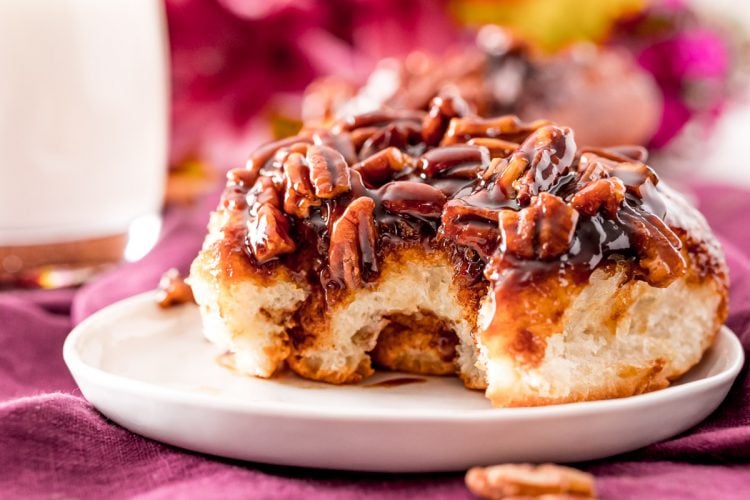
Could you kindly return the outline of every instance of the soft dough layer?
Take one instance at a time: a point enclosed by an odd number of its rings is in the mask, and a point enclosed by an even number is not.
[[[496,305],[487,290],[464,292],[453,278],[453,266],[443,251],[412,248],[393,254],[385,261],[379,278],[327,310],[305,283],[281,266],[268,276],[259,274],[240,257],[233,263],[231,276],[217,269],[226,241],[208,241],[191,270],[191,283],[203,313],[205,335],[212,342],[234,353],[238,370],[255,376],[269,377],[286,363],[302,377],[332,383],[355,383],[373,374],[373,358],[386,368],[425,374],[457,373],[469,388],[487,389],[487,396],[495,406],[528,406],[620,397],[662,388],[696,364],[711,343],[719,327],[725,295],[716,280],[688,274],[662,289],[633,278],[624,264],[594,272],[587,284],[560,291],[571,296],[558,329],[540,340],[544,345],[540,359],[528,363],[528,346],[513,344],[511,328],[492,330],[493,318],[502,317],[504,304]],[[439,327],[425,331],[425,324]],[[377,342],[382,331],[384,335],[382,345]],[[452,331],[456,340],[445,334]]]

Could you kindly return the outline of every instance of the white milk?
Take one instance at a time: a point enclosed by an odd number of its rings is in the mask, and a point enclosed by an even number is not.
[[[136,219],[153,218],[159,211],[163,198],[166,164],[168,89],[167,85],[165,23],[161,0],[0,0],[0,246],[52,243],[127,233]]]

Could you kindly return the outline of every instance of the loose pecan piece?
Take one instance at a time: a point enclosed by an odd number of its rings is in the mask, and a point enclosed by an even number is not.
[[[177,269],[173,268],[165,272],[160,279],[156,298],[157,304],[162,308],[168,308],[177,305],[194,302],[194,298],[191,287],[186,282]]]
[[[305,218],[309,216],[310,212],[310,207],[322,205],[320,199],[316,198],[313,192],[313,188],[310,181],[310,172],[306,164],[305,157],[299,153],[292,153],[287,158],[283,165],[283,169],[285,181],[284,204],[284,211],[289,214],[301,218]]]
[[[332,199],[339,195],[350,191],[351,187],[351,181],[348,166],[342,154],[335,150],[325,146],[312,145],[308,147],[306,158],[310,171],[310,178],[314,188],[316,196],[323,199]]]
[[[482,498],[498,499],[525,498],[562,498],[583,500],[596,498],[595,480],[592,475],[576,469],[552,464],[535,465],[527,464],[504,464],[488,467],[474,467],[467,472],[465,479],[468,489],[474,494]]]
[[[393,147],[389,147],[352,166],[352,170],[357,171],[361,174],[363,179],[369,187],[379,186],[391,179],[394,173],[402,171],[405,167],[409,157],[397,148]]]
[[[363,282],[363,273],[371,274],[378,272],[375,249],[377,234],[373,213],[376,204],[370,197],[359,197],[350,203],[340,218],[335,221],[332,228],[329,249],[329,264],[332,278],[350,289],[358,288]]]
[[[500,211],[499,224],[501,235],[501,241],[500,250],[522,259],[528,259],[552,260],[559,257],[568,251],[572,242],[579,215],[577,211],[569,206],[560,197],[544,192],[538,195],[529,206],[517,212],[507,209]]]
[[[616,177],[610,177],[612,178],[600,179],[590,183],[582,188],[574,194],[570,201],[570,205],[579,212],[591,216],[595,215],[600,209],[610,218],[614,218],[618,209],[625,198],[626,188],[622,181]]]
[[[425,117],[422,123],[422,138],[427,145],[432,146],[438,145],[449,126],[450,119],[457,117],[468,116],[471,112],[469,105],[461,97],[457,96],[438,96],[433,98],[430,104],[428,113]]]
[[[289,234],[290,224],[285,215],[275,206],[269,203],[257,205],[248,219],[248,228],[247,241],[258,263],[263,264],[283,254],[294,252],[296,246]]]
[[[380,191],[382,206],[391,213],[421,217],[436,218],[440,216],[447,198],[440,190],[430,185],[418,182],[405,181],[387,183]]]

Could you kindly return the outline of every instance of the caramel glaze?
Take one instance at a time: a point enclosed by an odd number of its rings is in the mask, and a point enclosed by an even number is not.
[[[380,111],[343,119],[328,129],[304,130],[300,135],[260,147],[249,159],[246,168],[231,170],[222,200],[222,209],[244,214],[248,224],[227,237],[237,239],[254,267],[262,274],[283,266],[324,289],[327,302],[335,302],[345,291],[367,286],[379,275],[383,255],[403,247],[420,245],[450,254],[457,278],[465,286],[485,287],[492,282],[498,293],[508,293],[554,276],[584,284],[594,269],[615,262],[628,262],[636,278],[662,288],[685,273],[687,259],[693,260],[705,275],[722,268],[720,250],[682,243],[688,228],[675,216],[672,197],[646,162],[646,151],[638,147],[603,149],[577,148],[572,130],[542,121],[527,124],[510,115],[485,120],[471,115],[467,104],[454,96],[435,97],[428,111]]]

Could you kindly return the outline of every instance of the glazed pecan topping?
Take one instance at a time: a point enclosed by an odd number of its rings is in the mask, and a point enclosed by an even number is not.
[[[442,212],[443,206],[447,199],[444,193],[432,186],[423,183],[411,181],[404,181],[400,182],[392,182],[384,186],[381,191],[381,202],[384,208],[391,213],[418,217],[439,218]]]
[[[256,213],[250,216],[248,220],[248,233],[247,240],[258,263],[263,264],[281,255],[293,252],[297,248],[289,233],[291,223],[277,207],[269,203],[259,205]]]
[[[601,210],[610,218],[614,218],[619,208],[625,197],[626,189],[622,181],[616,177],[611,177],[597,180],[590,183],[574,194],[570,202],[571,206],[579,212],[592,216]]]
[[[307,154],[306,158],[310,171],[310,177],[316,196],[323,199],[330,199],[347,192],[351,189],[351,183],[349,169],[345,159],[342,154],[335,150],[325,146],[313,145],[307,148]]]
[[[313,187],[310,180],[310,171],[307,165],[305,156],[299,153],[292,153],[285,160],[283,166],[283,170],[286,186],[284,194],[284,201],[283,206],[286,213],[301,218],[309,217],[311,207],[316,206],[320,206],[321,202],[315,195],[313,191]]]
[[[423,120],[421,133],[424,143],[430,146],[434,146],[440,143],[447,129],[452,118],[462,117],[472,114],[469,106],[460,96],[437,96],[431,101],[428,114]]]
[[[499,280],[507,266],[528,266],[528,273],[556,272],[569,266],[591,271],[606,259],[631,261],[642,278],[656,286],[666,286],[686,268],[680,237],[664,222],[668,209],[657,175],[644,163],[645,153],[641,148],[577,149],[571,130],[541,121],[525,124],[513,115],[484,120],[470,115],[467,106],[457,97],[434,98],[428,111],[380,111],[339,120],[331,129],[307,130],[297,136],[262,147],[249,159],[248,168],[230,171],[221,208],[247,214],[247,251],[261,264],[281,259],[341,290],[359,287],[377,275],[383,248],[428,244],[451,249],[452,258],[464,262],[455,269],[470,270],[473,280]]]
[[[680,251],[682,247],[681,241],[671,229],[660,219],[652,214],[636,215],[630,210],[621,211],[620,216],[626,224],[629,236],[634,245],[640,259],[640,266],[645,270],[648,280],[652,285],[661,287],[668,286],[673,280],[675,276],[679,276],[684,271],[686,263]]]
[[[394,173],[403,171],[409,159],[408,155],[404,154],[397,148],[393,147],[389,147],[352,166],[352,170],[357,171],[361,174],[364,181],[370,187],[381,185],[392,179]]]
[[[568,173],[575,159],[576,148],[572,132],[569,128],[549,125],[540,128],[533,132],[523,143],[517,152],[511,156],[511,164],[518,156],[528,161],[527,171],[519,186],[517,196],[522,205],[528,204],[533,196],[545,191],[549,191],[562,176]]]
[[[433,149],[423,154],[419,159],[419,169],[428,177],[436,177],[442,175],[448,175],[456,177],[473,178],[477,177],[478,173],[489,165],[490,161],[489,153],[486,149],[482,147],[463,145],[453,146]]]
[[[506,158],[513,152],[518,149],[519,145],[518,143],[496,138],[476,137],[469,140],[467,144],[486,148],[489,152],[491,158]]]
[[[442,217],[442,223],[441,234],[443,238],[453,241],[462,246],[470,248],[486,259],[490,256],[497,246],[500,235],[498,224],[500,210],[467,205],[464,200],[451,200],[445,205]]]
[[[527,124],[520,121],[517,117],[510,115],[487,119],[473,117],[455,118],[451,120],[448,129],[441,142],[442,145],[446,145],[465,142],[473,138],[498,138],[515,142],[520,142],[537,129],[551,123],[545,120],[538,120]]]
[[[363,283],[363,272],[377,273],[377,266],[375,248],[377,234],[373,214],[375,203],[370,197],[359,197],[350,203],[340,218],[334,222],[331,236],[329,252],[330,267],[332,278],[349,288],[357,288]]]
[[[557,258],[567,252],[571,245],[578,218],[578,212],[557,196],[547,193],[542,193],[536,197],[531,205],[517,212],[512,210],[502,210],[499,219],[499,225],[501,233],[501,250],[521,259],[530,259],[549,260]]]
[[[299,135],[266,144],[260,147],[251,155],[246,164],[246,168],[252,173],[250,179],[251,183],[263,167],[267,166],[270,160],[272,160],[279,150],[297,143],[309,143],[310,141],[306,135]]]

